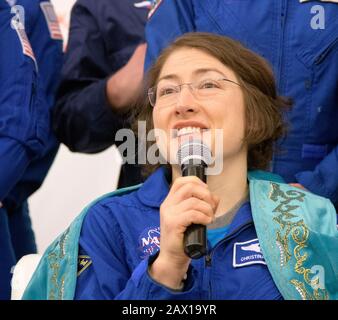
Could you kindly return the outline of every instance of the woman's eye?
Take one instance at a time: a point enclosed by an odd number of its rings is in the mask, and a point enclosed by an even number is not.
[[[219,85],[217,81],[209,80],[205,81],[204,81],[199,85],[199,89],[206,89],[215,88],[219,88]]]
[[[159,91],[159,95],[160,97],[162,96],[169,95],[175,93],[175,91],[176,91],[174,87],[163,87],[165,88],[161,88]]]

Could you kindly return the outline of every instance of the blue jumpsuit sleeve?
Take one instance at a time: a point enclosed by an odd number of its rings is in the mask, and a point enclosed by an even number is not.
[[[330,199],[337,207],[338,203],[338,146],[336,146],[315,168],[313,171],[306,171],[300,172],[296,174],[296,178],[300,184],[302,184],[305,188],[314,193]]]
[[[5,202],[7,206],[19,204],[26,199],[35,191],[40,187],[51,165],[58,148],[58,143],[51,125],[51,110],[55,103],[55,94],[60,78],[60,71],[62,64],[62,36],[53,37],[49,30],[48,21],[54,22],[50,16],[43,13],[42,6],[48,5],[49,1],[45,0],[41,1],[37,0],[20,0],[15,3],[23,7],[25,15],[26,32],[32,48],[36,62],[36,83],[34,83],[35,91],[34,103],[31,107],[31,111],[30,118],[35,121],[32,131],[35,136],[35,140],[39,141],[39,149],[35,157],[31,157],[29,162],[22,174],[19,181],[12,179],[12,187],[6,198]],[[12,166],[20,168],[13,161]],[[13,146],[11,152],[16,151]]]
[[[191,0],[163,0],[158,7],[150,17],[146,26],[146,33],[147,49],[145,61],[145,70],[148,70],[163,49],[177,37],[185,33],[195,31],[194,15],[193,4]]]
[[[53,127],[59,140],[68,146],[71,151],[91,153],[102,151],[113,144],[116,131],[123,127],[123,118],[114,113],[107,100],[106,93],[106,84],[110,74],[111,66],[101,31],[98,25],[98,15],[95,2],[84,0],[78,0],[72,10],[69,40],[61,75],[61,84],[58,92],[56,105],[53,114]]]
[[[30,161],[30,157],[26,150],[19,142],[14,139],[9,138],[5,137],[0,137],[0,201],[4,200],[10,191],[16,184],[24,173]]]
[[[40,86],[46,100],[46,104],[44,107],[45,113],[48,113],[48,117],[44,118],[48,125],[49,130],[51,131],[50,120],[51,120],[49,114],[55,103],[55,97],[57,89],[60,83],[60,72],[63,62],[63,40],[61,36],[59,37],[53,38],[49,30],[47,19],[42,10],[41,5],[49,4],[51,2],[47,0],[36,1],[37,5],[34,21],[31,22],[31,27],[28,32],[28,36],[31,42],[38,65],[39,69],[39,78],[42,79]],[[30,6],[32,9],[32,5],[31,1],[25,0],[26,7]],[[21,0],[22,4],[25,1]]]
[[[189,272],[188,281],[186,285],[187,290],[180,292],[171,291],[152,280],[148,273],[148,266],[152,261],[153,258],[142,260],[133,271],[128,261],[125,242],[122,237],[121,230],[117,222],[111,216],[111,212],[103,206],[95,205],[87,214],[83,223],[79,243],[79,255],[90,257],[90,266],[78,274],[75,296],[77,300],[98,299],[132,300],[137,299],[141,300],[152,299],[191,299],[196,296],[195,274],[192,269]]]
[[[0,45],[1,43],[0,58],[1,65],[0,72],[0,202],[4,199],[13,186],[19,181],[29,163],[40,151],[41,145],[36,136],[36,120],[34,114],[36,102],[36,74],[35,63],[32,58],[24,54],[20,39],[16,30],[11,27],[11,20],[13,16],[11,13],[11,9],[7,3],[2,1],[0,5]]]

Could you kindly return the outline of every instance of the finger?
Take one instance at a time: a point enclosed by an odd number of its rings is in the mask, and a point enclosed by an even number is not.
[[[210,204],[212,208],[216,208],[217,207],[217,203],[211,193],[209,189],[199,185],[189,182],[184,185],[173,194],[170,198],[170,203],[177,204],[187,199],[192,198],[202,200]]]
[[[202,180],[195,176],[187,176],[185,177],[180,177],[176,179],[175,180],[172,185],[170,192],[172,192],[174,193],[183,186],[188,183],[192,183],[198,185],[200,185],[206,188],[208,188],[208,185],[202,181]]]
[[[192,224],[199,224],[206,225],[210,224],[213,220],[212,217],[205,215],[205,214],[195,210],[189,210],[184,213],[184,215],[181,215],[180,220],[180,224],[185,228],[186,228]]]
[[[177,207],[177,214],[180,214],[187,211],[192,210],[198,211],[204,214],[213,218],[214,216],[214,208],[208,203],[202,200],[194,198],[190,198],[181,202]]]

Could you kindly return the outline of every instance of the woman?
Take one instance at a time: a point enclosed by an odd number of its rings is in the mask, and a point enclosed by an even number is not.
[[[147,68],[157,57],[162,49],[175,39],[184,33],[195,31],[208,31],[238,40],[248,48],[262,56],[271,64],[278,83],[277,89],[279,93],[292,98],[293,108],[284,115],[290,125],[287,136],[277,143],[285,152],[274,155],[271,165],[271,171],[280,175],[288,182],[302,186],[314,193],[330,199],[338,207],[338,131],[330,124],[338,122],[338,61],[337,57],[338,41],[338,6],[336,0],[320,1],[320,7],[312,1],[284,1],[283,6],[280,1],[257,1],[253,0],[237,1],[211,0],[202,1],[190,0],[163,1],[154,8],[146,28],[147,50],[145,62]]]
[[[329,201],[283,183],[279,177],[256,169],[267,169],[272,153],[272,143],[285,132],[280,111],[288,106],[285,100],[277,96],[272,72],[264,60],[234,41],[224,37],[203,33],[195,33],[182,36],[163,52],[149,73],[148,103],[143,107],[139,116],[159,132],[156,142],[162,155],[169,164],[157,168],[142,185],[120,190],[91,204],[48,249],[24,295],[26,299],[42,298],[57,299],[317,299],[333,299],[338,297],[338,285],[334,262],[337,261],[338,236],[334,209]],[[222,171],[207,177],[207,184],[195,177],[182,177],[179,165],[173,160],[184,140],[200,139],[210,149],[214,158],[222,160]],[[208,249],[205,258],[191,260],[184,252],[183,240],[185,231],[192,224],[207,225]],[[325,272],[325,279],[315,278],[313,268],[320,265]],[[215,133],[221,129],[221,140]],[[76,258],[80,261],[76,270]]]

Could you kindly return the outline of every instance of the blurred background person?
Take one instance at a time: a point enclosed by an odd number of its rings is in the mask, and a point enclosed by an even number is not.
[[[278,148],[271,162],[271,170],[279,174],[288,182],[330,199],[337,207],[338,203],[338,130],[336,124],[338,119],[338,4],[336,0],[317,1],[271,0],[254,1],[252,0],[240,1],[210,0],[201,1],[195,0],[159,0],[152,11],[146,29],[147,45],[146,68],[148,68],[164,48],[177,37],[186,32],[195,31],[212,32],[228,36],[239,41],[268,60],[272,66],[277,80],[278,94],[292,98],[294,105],[291,111],[284,114],[285,118],[289,125],[289,133],[286,139],[280,140],[277,144]]]
[[[59,72],[62,62],[62,38],[53,8],[49,1],[28,0],[8,1],[1,0],[0,5],[0,41],[1,45],[0,56],[0,186],[0,200],[2,204],[0,211],[0,299],[6,299],[10,298],[10,291],[11,269],[22,256],[28,254],[36,252],[35,239],[31,224],[27,202],[27,198],[40,187],[52,163],[58,148],[58,143],[52,131],[50,113],[55,101],[55,94],[59,81]]]
[[[144,29],[150,5],[150,1],[88,0],[77,0],[72,10],[69,37],[62,73],[62,77],[53,118],[53,126],[59,141],[65,144],[71,151],[87,153],[97,153],[113,145],[123,143],[115,140],[115,135],[118,129],[131,126],[128,121],[130,107],[133,102],[134,96],[142,80],[146,46],[145,42]],[[122,166],[118,186],[121,187],[135,184],[141,181],[140,168],[136,165],[126,164]]]

